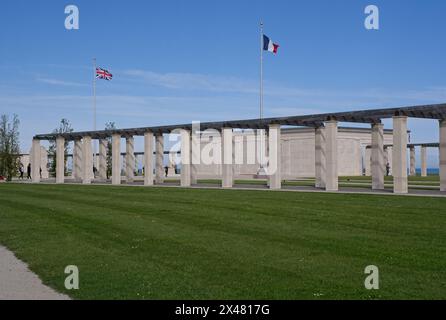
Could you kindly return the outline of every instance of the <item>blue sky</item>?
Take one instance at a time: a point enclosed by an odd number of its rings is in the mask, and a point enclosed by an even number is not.
[[[121,128],[200,121],[245,118],[258,116],[259,20],[264,20],[266,34],[281,46],[278,55],[265,54],[265,116],[277,116],[446,102],[445,23],[446,2],[405,0],[379,1],[346,0],[278,1],[233,1],[229,0],[185,1],[40,1],[6,0],[1,2],[0,21],[0,113],[18,114],[21,121],[22,150],[28,151],[33,134],[51,132],[62,118],[68,118],[76,131],[92,129],[92,58],[96,57],[99,65],[110,70],[115,76],[111,82],[99,81],[97,85],[98,105],[98,128],[102,128],[105,122],[113,121]],[[409,120],[413,142],[438,141],[437,123],[424,120]],[[364,28],[364,9],[370,3],[380,8],[380,31],[371,31]],[[69,31],[64,28],[65,15],[64,9],[67,4],[76,4],[80,11],[80,30]],[[432,166],[437,163],[436,152],[430,151],[429,161]],[[385,122],[386,128],[391,128],[391,123]]]

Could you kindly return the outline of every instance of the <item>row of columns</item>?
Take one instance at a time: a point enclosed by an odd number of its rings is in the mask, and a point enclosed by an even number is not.
[[[337,121],[329,121],[325,123],[325,127],[316,128],[315,135],[315,187],[320,188],[324,188],[328,191],[338,191],[337,142]],[[399,193],[403,194],[408,192],[407,155],[407,144],[408,139],[407,126],[407,116],[395,116],[393,119],[393,139],[392,166],[394,183],[394,193]],[[372,190],[380,190],[384,189],[384,183],[386,160],[386,155],[384,151],[384,127],[382,123],[372,124],[372,145],[366,156],[371,158]],[[440,191],[446,191],[446,121],[440,121]],[[422,147],[422,175],[427,176],[427,156],[426,147]],[[414,148],[410,148],[410,174],[415,176],[415,155]]]
[[[336,120],[325,122],[325,126],[315,129],[315,186],[330,191],[338,191],[338,124]],[[395,193],[408,193],[407,158],[407,116],[394,116],[393,121],[393,149],[392,164]],[[164,168],[163,164],[164,148],[164,140],[163,135],[146,132],[144,136],[144,185],[162,184],[164,178]],[[199,140],[188,130],[180,129],[182,166],[180,182],[182,187],[188,187],[196,182],[196,167],[192,164],[198,162],[200,149]],[[382,123],[374,123],[372,127],[371,163],[372,189],[377,190],[384,189],[385,164],[384,143],[384,128]],[[73,165],[73,177],[82,179],[83,184],[90,184],[93,178],[93,165],[92,138],[86,135],[82,140],[75,140],[74,144]],[[270,189],[281,189],[281,130],[279,124],[271,124],[268,129],[268,142],[267,146],[269,163],[267,167],[271,169],[268,173]],[[232,188],[234,179],[234,141],[232,128],[222,128],[221,132],[222,164],[222,188]],[[121,160],[120,153],[121,135],[115,133],[112,137],[112,184],[117,185],[121,184]],[[446,121],[440,121],[440,179],[441,191],[446,191]],[[56,137],[56,183],[63,183],[65,174],[65,162],[64,155],[65,141],[63,137]],[[127,182],[133,182],[135,166],[134,141],[133,136],[126,136],[126,176]],[[108,141],[104,139],[99,142],[99,177],[105,180],[107,167],[106,161],[107,145]],[[40,144],[39,140],[33,140],[32,155],[32,168],[40,168]],[[410,154],[411,174],[414,169],[415,157],[414,152],[411,148]],[[35,183],[41,180],[38,170],[33,170],[32,178]],[[153,163],[153,141],[155,137],[155,163]],[[426,150],[422,147],[422,159],[426,159]],[[422,172],[426,171],[426,162],[422,161]]]
[[[422,145],[421,148],[421,176],[426,178],[427,174],[427,147]],[[416,159],[415,148],[416,147],[412,146],[409,148],[410,152],[409,175],[411,176],[415,176],[416,174]]]
[[[409,146],[409,176],[416,176],[416,159],[415,146]],[[427,177],[427,146],[421,144],[421,177]],[[371,160],[371,152],[372,148],[366,148],[365,153],[365,176],[371,176],[371,167],[372,169]],[[388,149],[392,147],[384,147],[384,164],[388,164],[388,156],[389,158]]]

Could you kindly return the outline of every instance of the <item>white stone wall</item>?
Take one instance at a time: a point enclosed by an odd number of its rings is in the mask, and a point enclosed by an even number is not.
[[[311,128],[294,128],[292,129],[282,129],[281,147],[282,151],[282,179],[291,179],[315,176],[315,130]],[[365,154],[366,146],[371,144],[371,129],[346,128],[340,127],[338,131],[338,168],[340,176],[358,176],[363,174],[367,161],[365,161]],[[256,174],[259,167],[259,148],[255,148],[255,140],[259,141],[259,137],[252,131],[236,131],[234,133],[234,158],[243,159],[243,164],[236,164],[234,167],[234,174],[235,178],[249,178]],[[198,178],[202,179],[209,178],[219,178],[221,174],[221,166],[218,164],[204,164],[197,165],[198,174]],[[207,138],[209,134],[208,133],[202,142],[202,153],[211,154],[214,152],[220,155],[220,137]],[[384,144],[392,144],[392,135],[391,131],[386,130],[384,134]],[[254,163],[253,154],[257,155]],[[211,140],[211,144],[204,147]]]

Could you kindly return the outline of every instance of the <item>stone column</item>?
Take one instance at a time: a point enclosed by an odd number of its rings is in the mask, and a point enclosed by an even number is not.
[[[326,143],[326,191],[338,191],[338,170],[337,135],[338,131],[337,129],[338,125],[337,121],[328,121],[325,123]]]
[[[152,186],[154,184],[153,167],[153,137],[154,137],[152,132],[146,132],[144,135],[144,158],[143,162],[144,170],[144,185],[148,186]]]
[[[281,126],[278,124],[270,124],[268,132],[268,157],[269,163],[267,168],[267,172],[269,177],[269,189],[281,189]]]
[[[326,186],[325,180],[326,174],[326,170],[325,147],[325,127],[319,127],[315,129],[315,188],[325,188]]]
[[[410,148],[410,171],[409,169],[410,176],[416,176],[416,162],[415,147],[413,146],[411,147]]]
[[[423,177],[427,177],[427,147],[425,146],[421,146],[421,176]]]
[[[100,179],[105,180],[107,179],[107,152],[108,140],[106,139],[102,139],[100,140],[99,141],[99,167],[98,171],[99,177]]]
[[[48,165],[48,153],[46,149],[42,146],[40,148],[40,167],[42,171],[40,175],[42,179],[47,179],[49,178]]]
[[[372,187],[373,190],[383,190],[384,188],[385,165],[384,160],[384,125],[380,123],[372,124],[372,132],[371,161]]]
[[[31,174],[32,182],[35,183],[39,183],[40,181],[40,175],[41,159],[41,155],[40,140],[36,139],[33,139],[32,142],[31,166]],[[25,170],[27,169],[26,167]]]
[[[198,166],[200,165],[201,159],[200,155],[201,155],[200,133],[201,132],[195,131],[194,131],[191,136],[191,184],[197,184],[198,182]]]
[[[164,170],[163,166],[164,152],[164,138],[162,134],[157,134],[156,137],[156,143],[155,150],[156,148],[155,163],[155,183],[158,184],[162,184],[164,181]]]
[[[134,139],[132,136],[128,136],[127,138],[126,136],[126,182],[131,184],[134,180],[135,163],[134,146]]]
[[[387,147],[387,162],[388,162],[390,167],[389,174],[390,175],[392,176],[393,174],[393,147]]]
[[[184,187],[189,187],[191,184],[190,158],[191,151],[190,148],[190,131],[183,129],[181,131],[181,186]]]
[[[392,162],[392,168],[394,180],[394,193],[398,193],[403,194],[408,193],[407,161],[407,143],[408,139],[407,128],[407,116],[393,116],[393,139]]]
[[[440,191],[446,191],[446,120],[442,120],[439,125],[440,129],[439,135],[440,139],[439,153],[440,173],[439,171],[440,177]]]
[[[365,151],[364,168],[365,169],[364,172],[365,176],[371,176],[371,153],[372,149],[366,147]]]
[[[76,179],[81,179],[82,175],[82,143],[81,139],[77,139],[74,141],[73,158],[73,178]]]
[[[90,136],[85,136],[83,137],[82,160],[82,183],[85,184],[91,184],[91,182],[93,178],[93,157],[92,144],[92,140]]]
[[[121,154],[120,150],[121,136],[118,134],[113,134],[112,137],[112,184],[115,185],[120,185],[121,183]]]
[[[384,167],[386,168],[386,166],[389,161],[388,148],[386,147],[384,147]],[[386,174],[386,169],[385,171]]]
[[[64,183],[65,169],[65,140],[63,137],[59,136],[56,139],[56,183]],[[40,171],[39,174],[40,176]]]
[[[233,128],[222,128],[221,132],[222,164],[222,188],[233,188]]]

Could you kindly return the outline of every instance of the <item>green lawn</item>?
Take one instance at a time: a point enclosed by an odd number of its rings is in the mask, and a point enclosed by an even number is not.
[[[260,191],[96,186],[0,184],[0,244],[7,246],[50,286],[75,298],[112,299],[120,298],[149,299],[400,299],[446,299],[446,199],[440,198]],[[66,265],[78,265],[80,272],[80,290],[67,292],[63,287]],[[364,267],[375,264],[380,269],[380,290],[370,291],[364,288]]]

